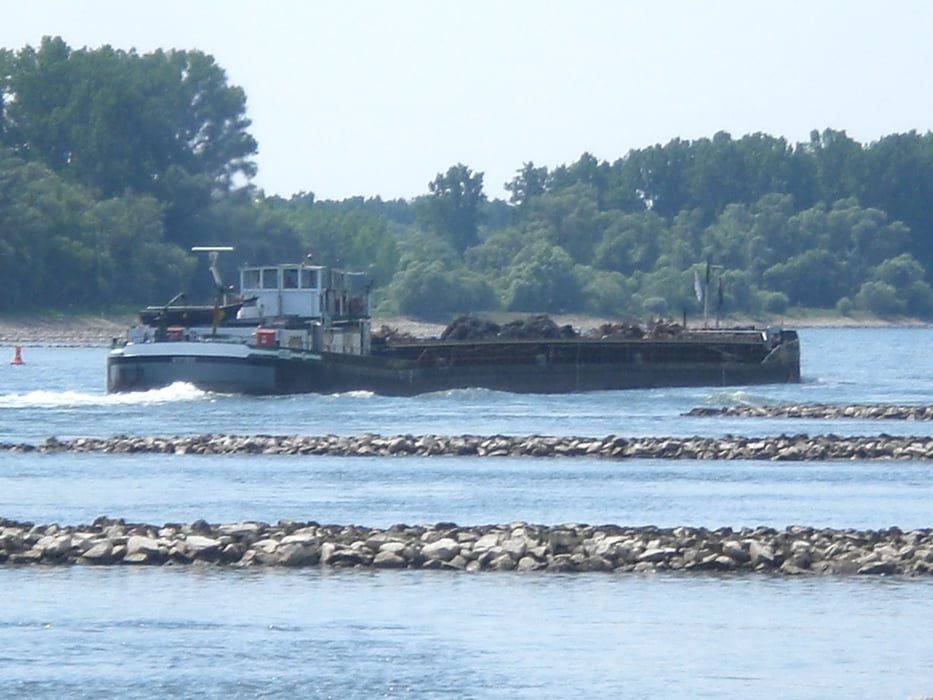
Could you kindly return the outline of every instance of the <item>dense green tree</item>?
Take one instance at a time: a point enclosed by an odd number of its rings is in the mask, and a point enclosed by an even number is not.
[[[898,294],[896,289],[888,283],[872,280],[862,284],[854,299],[856,307],[881,316],[889,316],[903,314],[906,310],[906,305],[904,301]]]
[[[547,167],[535,167],[532,161],[525,163],[512,180],[504,185],[505,189],[510,192],[510,203],[520,206],[524,206],[532,199],[545,193],[548,187],[549,175]]]
[[[0,273],[6,284],[2,302],[7,310],[45,307],[78,310],[86,310],[114,305],[116,299],[131,304],[174,295],[185,282],[191,271],[190,259],[178,248],[165,242],[160,217],[161,206],[152,198],[132,195],[97,201],[83,188],[64,181],[42,164],[25,162],[4,149],[0,149]]]
[[[610,182],[610,176],[611,166],[604,161],[600,161],[588,152],[584,152],[578,160],[569,166],[560,166],[553,171],[550,177],[551,190],[560,190],[578,185],[583,185],[591,189],[594,193],[596,201],[601,209],[604,205],[604,201]]]
[[[586,266],[576,266],[575,272],[584,300],[584,310],[597,315],[615,318],[627,318],[638,317],[633,305],[632,300],[634,286],[631,279],[618,272],[601,270]]]
[[[391,285],[393,295],[400,313],[432,319],[444,319],[459,313],[493,309],[496,305],[495,294],[486,280],[462,268],[450,269],[437,261],[432,262],[420,261],[398,272]]]
[[[511,265],[512,261],[521,250],[525,242],[520,231],[510,228],[492,233],[479,245],[468,249],[464,255],[464,262],[469,269],[482,273],[489,277],[494,278],[498,276]]]
[[[676,138],[664,146],[657,145],[637,151],[632,151],[614,167],[626,171],[625,175],[619,178],[626,191],[611,194],[611,199],[629,203],[633,195],[642,208],[651,209],[662,217],[671,218],[684,209],[692,209],[688,181],[688,168],[693,157],[691,143]]]
[[[747,202],[751,199],[751,175],[749,166],[731,135],[725,132],[719,132],[711,139],[701,139],[695,143],[691,149],[693,153],[689,167],[685,173],[691,204],[700,208],[706,221],[710,221],[730,203]]]
[[[563,248],[538,241],[522,251],[516,258],[507,276],[505,298],[507,309],[515,311],[536,311],[559,312],[580,308],[583,298],[580,282],[575,274],[573,260]]]
[[[415,262],[440,262],[444,266],[451,269],[460,265],[461,257],[450,240],[431,232],[415,229],[407,234],[404,239],[399,242],[400,256],[398,268],[403,269]]]
[[[871,274],[873,281],[889,285],[895,292],[898,300],[902,302],[906,312],[920,316],[927,317],[933,314],[933,288],[925,281],[923,268],[910,254],[905,253],[884,261],[875,267]]]
[[[665,221],[651,210],[641,214],[629,214],[613,217],[595,250],[592,259],[593,265],[601,269],[617,271],[629,275],[637,270],[646,271],[656,266],[664,239]]]
[[[524,228],[528,240],[546,240],[565,249],[574,260],[587,262],[592,258],[594,248],[602,236],[606,225],[606,215],[599,210],[596,187],[583,183],[577,183],[567,188],[541,195],[530,203],[524,218]]]
[[[696,298],[694,288],[694,269],[682,270],[671,268],[664,268],[650,273],[635,273],[639,278],[639,296],[642,300],[643,307],[640,312],[657,316],[672,317],[679,316],[686,310],[690,316],[700,315],[704,304]],[[666,302],[662,307],[655,303],[644,304],[652,299],[661,299]]]
[[[844,130],[825,129],[822,133],[815,130],[810,133],[810,149],[815,159],[821,199],[829,202],[852,197],[859,198],[864,189],[865,158],[862,146],[849,137]]]
[[[792,198],[788,195],[768,194],[750,205],[730,204],[702,236],[704,256],[713,258],[727,269],[745,269],[759,281],[764,270],[794,254],[808,248],[797,231],[787,224],[793,212]]]
[[[812,249],[791,257],[785,262],[776,264],[764,271],[763,281],[767,289],[784,293],[791,304],[830,307],[842,296],[848,292],[845,276],[837,270],[841,263],[838,257],[826,249]]]
[[[437,175],[429,184],[430,195],[419,200],[418,204],[421,221],[425,228],[448,238],[458,252],[462,253],[466,249],[479,243],[478,233],[481,216],[481,208],[486,199],[483,189],[483,173],[475,173],[466,166],[459,163],[448,169],[446,173]]]
[[[813,246],[829,249],[865,267],[878,264],[884,260],[905,250],[909,243],[910,231],[900,222],[889,223],[884,212],[877,209],[860,207],[855,199],[837,201],[827,215],[825,224],[826,230],[824,236],[812,242]]]
[[[88,299],[88,305],[98,306],[110,303],[115,299],[123,299],[140,304],[158,303],[169,299],[180,291],[191,291],[190,282],[196,268],[196,261],[188,252],[166,242],[159,215],[162,206],[152,197],[129,194],[123,197],[100,201],[94,204],[89,213],[91,229],[87,242],[94,251],[96,271],[107,276],[98,282],[99,297]]]
[[[162,179],[169,168],[178,167],[191,176],[207,176],[213,189],[228,190],[237,175],[252,176],[256,169],[250,158],[256,151],[256,143],[246,130],[250,123],[245,117],[245,95],[241,88],[227,86],[225,73],[211,57],[196,51],[158,51],[144,56],[107,47],[72,51],[62,39],[45,37],[38,49],[26,46],[17,55],[6,82],[6,144],[27,159],[39,159],[58,173],[86,185],[106,199],[129,189],[163,198]]]
[[[891,220],[904,222],[911,230],[911,253],[929,269],[933,266],[933,133],[928,132],[922,136],[913,131],[905,134],[892,134],[881,139],[866,150],[865,157],[867,171],[864,190],[864,204],[883,210]]]
[[[165,221],[170,238],[185,247],[197,241],[190,219],[212,203],[212,195],[230,190],[238,176],[248,178],[256,173],[251,159],[258,147],[246,130],[250,123],[245,116],[245,95],[240,88],[227,85],[225,73],[211,57],[197,51],[158,51],[145,55],[105,47],[73,51],[61,38],[44,37],[38,49],[28,46],[2,61],[7,68],[0,91],[4,97],[4,143],[23,158],[42,162],[62,177],[87,187],[97,198],[108,199],[130,192],[152,195],[165,204]]]

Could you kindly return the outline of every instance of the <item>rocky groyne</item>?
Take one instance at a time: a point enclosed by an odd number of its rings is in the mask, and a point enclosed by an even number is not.
[[[151,453],[199,455],[261,454],[270,455],[393,456],[564,457],[588,457],[614,459],[770,460],[775,461],[875,460],[933,460],[933,436],[837,436],[832,434],[811,436],[805,434],[764,437],[729,436],[720,438],[702,437],[626,437],[610,436],[601,438],[545,436],[407,435],[383,436],[372,434],[352,436],[276,436],[262,435],[246,436],[206,434],[196,436],[150,437],[117,436],[109,438],[84,437],[66,440],[50,437],[40,444],[0,443],[2,451],[56,453],[95,452],[124,454]]]
[[[693,417],[730,416],[735,417],[771,417],[794,418],[839,419],[878,419],[920,421],[933,421],[933,406],[877,404],[860,405],[802,404],[791,404],[787,405],[753,406],[695,407],[683,415]]]
[[[0,519],[0,565],[179,565],[202,564],[235,567],[251,566],[398,569],[440,569],[466,571],[633,572],[677,571],[692,572],[749,572],[797,575],[836,574],[927,576],[933,573],[933,529],[904,531],[894,527],[882,530],[827,529],[793,526],[782,529],[764,528],[636,527],[572,524],[545,526],[523,522],[467,527],[446,523],[413,526],[400,524],[385,529],[346,525],[324,525],[313,522],[280,521],[274,525],[260,522],[168,524],[161,525],[137,524],[101,517],[89,525],[66,526],[33,524]]]

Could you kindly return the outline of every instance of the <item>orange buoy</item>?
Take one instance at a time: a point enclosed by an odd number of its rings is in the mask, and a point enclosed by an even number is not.
[[[20,365],[24,364],[21,355],[22,350],[21,346],[15,346],[14,356],[10,363],[12,365]]]

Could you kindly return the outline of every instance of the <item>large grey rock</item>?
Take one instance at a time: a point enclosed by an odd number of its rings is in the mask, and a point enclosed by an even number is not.
[[[336,550],[330,557],[328,563],[332,567],[352,567],[372,564],[373,556],[367,556],[362,552],[348,548]]]
[[[488,565],[488,569],[496,571],[510,571],[516,568],[516,561],[512,556],[504,552],[491,560]]]
[[[517,570],[521,572],[528,572],[537,571],[546,568],[547,564],[545,561],[539,560],[531,556],[524,556],[517,562]]]
[[[319,561],[322,565],[333,567],[349,567],[372,564],[373,556],[352,548],[346,545],[329,542],[325,542],[320,546]]]
[[[18,564],[35,564],[39,562],[43,559],[44,554],[43,550],[33,547],[32,548],[19,552],[13,554],[11,558],[12,562]]]
[[[501,542],[500,546],[504,552],[510,555],[516,561],[522,558],[525,554],[528,548],[526,539],[519,537],[511,537]]]
[[[109,540],[104,539],[99,541],[92,545],[82,553],[81,558],[89,563],[96,564],[107,564],[111,562],[113,550],[113,546]]]
[[[325,541],[322,545],[320,551],[320,563],[323,565],[330,565],[330,561],[332,557],[337,550],[337,546],[334,542]]]
[[[128,538],[126,545],[126,551],[127,557],[141,553],[147,557],[159,556],[161,549],[158,540],[146,536],[133,535]]]
[[[310,533],[297,533],[295,534],[287,535],[281,539],[280,544],[282,545],[297,544],[311,547],[319,545],[320,541],[319,537]]]
[[[251,555],[251,559],[256,563],[266,565],[277,565],[279,561],[279,541],[271,538],[265,538],[254,543],[248,551]]]
[[[249,538],[254,539],[258,537],[264,529],[268,527],[267,525],[254,522],[242,522],[219,525],[216,529],[217,534],[232,536],[236,538]]]
[[[722,543],[722,554],[730,558],[739,564],[743,564],[749,562],[751,557],[748,551],[743,547],[742,543],[737,540],[727,540]]]
[[[411,547],[408,543],[396,540],[391,540],[385,542],[379,546],[378,553],[388,553],[397,555],[404,558]]]
[[[54,534],[41,537],[36,544],[35,547],[43,552],[43,556],[48,559],[59,559],[67,555],[70,551],[72,547],[72,537],[68,534]]]
[[[473,544],[472,548],[474,552],[479,553],[486,551],[498,546],[502,538],[502,533],[486,533],[478,538]]]
[[[774,553],[771,547],[754,539],[749,541],[748,551],[752,565],[762,564],[769,567],[774,565],[775,561]]]
[[[809,542],[805,540],[795,540],[791,545],[788,559],[791,564],[801,569],[808,569],[816,559],[813,555],[814,551],[813,545]]]
[[[181,544],[184,552],[189,556],[196,559],[209,558],[213,558],[219,554],[222,544],[218,539],[201,535],[189,535]]]
[[[320,558],[320,552],[316,544],[309,542],[292,541],[287,543],[283,541],[277,551],[278,559],[277,563],[282,566],[295,567],[312,565],[317,564]]]
[[[857,570],[857,574],[864,575],[892,575],[898,573],[898,566],[894,561],[888,560],[876,560],[863,565]]]
[[[679,553],[678,550],[672,547],[655,547],[653,548],[647,549],[636,557],[637,562],[644,562],[655,563],[663,561]]]
[[[449,561],[460,552],[460,543],[450,537],[446,537],[424,545],[422,549],[422,553],[425,558],[429,560],[436,559],[443,561]]]
[[[551,553],[555,555],[564,554],[569,554],[581,543],[582,539],[575,530],[567,528],[555,528],[550,531],[548,538],[548,548]]]
[[[628,538],[624,536],[617,535],[603,538],[595,545],[594,554],[597,556],[604,557],[616,562],[634,563],[636,559],[636,554]]]
[[[373,560],[373,566],[377,568],[395,569],[407,567],[407,560],[393,551],[385,550],[380,550],[375,556]]]

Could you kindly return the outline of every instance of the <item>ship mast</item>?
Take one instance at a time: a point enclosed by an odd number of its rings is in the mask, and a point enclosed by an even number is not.
[[[710,293],[711,271],[716,270],[720,271],[718,286],[718,291],[716,317],[716,328],[719,328],[722,308],[722,275],[723,265],[715,265],[711,264],[711,257],[707,257],[705,275],[705,282],[701,281],[698,270],[694,269],[694,288],[697,299],[703,303],[703,327],[708,329],[709,303]]]
[[[195,246],[191,248],[192,252],[205,252],[209,253],[209,268],[216,287],[216,294],[215,305],[220,305],[226,303],[226,294],[221,275],[217,266],[218,257],[220,252],[233,252],[234,246]]]
[[[227,304],[226,291],[217,264],[218,258],[220,252],[231,252],[235,248],[231,246],[193,246],[191,252],[207,252],[209,255],[209,268],[215,284],[216,290],[214,304],[214,310],[212,316],[212,336],[216,336],[217,327],[222,314],[220,310],[221,306]]]

